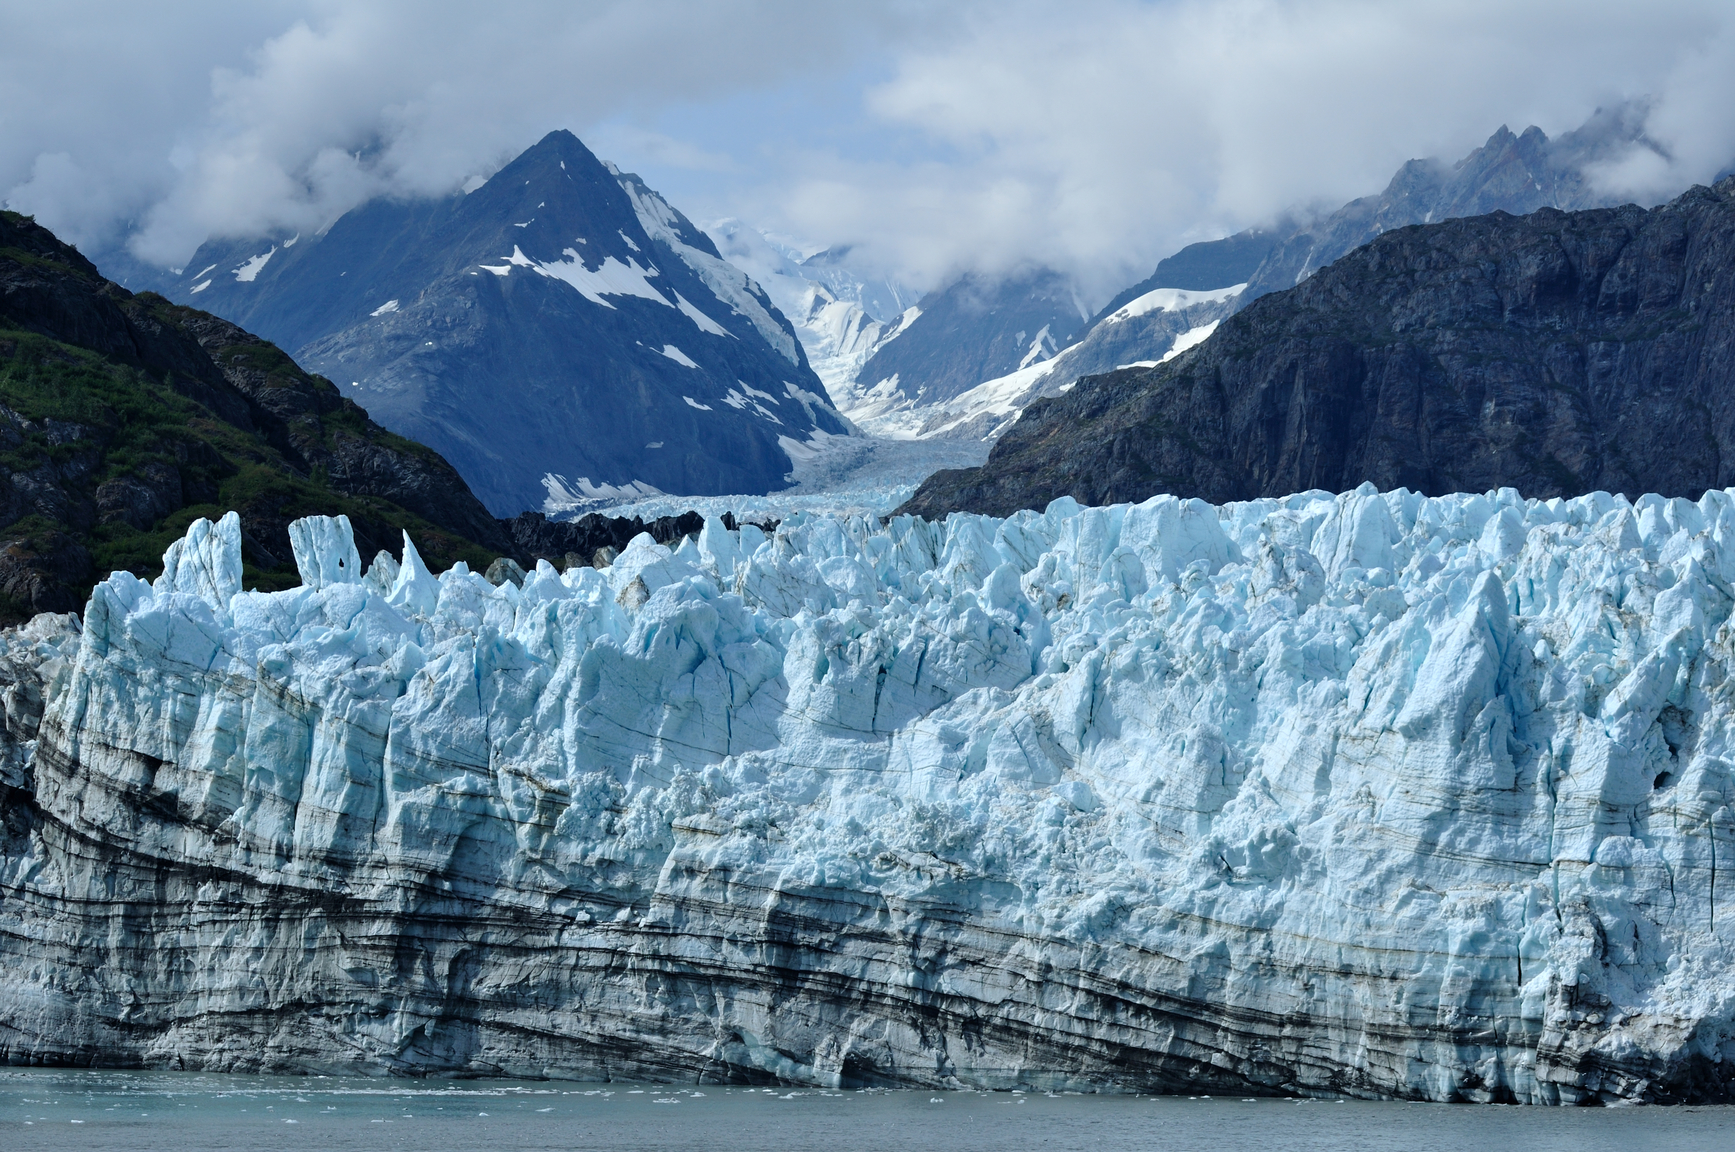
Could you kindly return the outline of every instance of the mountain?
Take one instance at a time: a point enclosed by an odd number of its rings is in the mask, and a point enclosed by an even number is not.
[[[1643,132],[1645,105],[1626,104],[1598,112],[1584,125],[1552,141],[1535,125],[1516,136],[1504,125],[1481,146],[1450,167],[1435,160],[1411,160],[1401,168],[1382,193],[1353,201],[1322,219],[1290,230],[1250,275],[1242,306],[1269,292],[1288,288],[1357,247],[1394,228],[1503,211],[1521,216],[1545,207],[1567,210],[1615,206],[1621,198],[1596,187],[1589,174],[1594,165],[1635,149],[1660,150]]]
[[[288,348],[310,369],[328,375],[387,427],[430,445],[451,461],[489,508],[499,515],[654,491],[688,494],[763,493],[784,486],[791,456],[830,436],[847,434],[788,321],[750,278],[721,257],[711,240],[634,176],[604,165],[571,133],[550,134],[468,195],[404,202],[378,199],[348,213],[321,234],[206,243],[168,295],[210,309]]]
[[[860,370],[854,388],[840,402],[853,421],[871,431],[898,436],[921,424],[929,407],[956,397],[980,383],[1049,359],[1066,344],[1089,316],[1070,280],[1055,271],[1039,268],[1000,279],[970,272],[922,299],[919,314],[903,324],[895,341],[884,341]]]
[[[1735,480],[1735,177],[1658,207],[1484,216],[1392,230],[1284,292],[1269,294],[1222,323],[1210,340],[1166,364],[1089,377],[1063,396],[1032,404],[980,468],[939,473],[926,482],[905,510],[938,517],[958,508],[1003,513],[1069,496],[1090,504],[1142,499],[1159,491],[1225,502],[1314,489],[1342,491],[1364,482],[1431,493],[1514,488],[1531,497],[1568,496],[1600,490],[1692,497]]]
[[[545,559],[563,570],[598,562],[598,549],[622,550],[641,532],[666,543],[699,531],[703,522],[691,513],[646,521],[590,515],[559,523],[531,511],[506,521],[494,518],[438,453],[382,429],[328,380],[304,372],[280,349],[217,317],[106,281],[85,257],[24,216],[0,213],[0,626],[43,612],[77,612],[102,574],[117,570],[155,578],[165,546],[199,518],[236,510],[248,587],[291,587],[300,578],[287,525],[306,514],[344,514],[361,552],[401,560],[406,532],[429,561],[443,567],[461,558],[494,580],[511,579]]]
[[[1735,701],[1725,678],[1735,579],[1735,494],[1524,502],[1512,491],[1434,498],[1368,489],[1222,505],[1180,500],[948,520],[801,517],[770,536],[713,522],[674,551],[638,540],[606,570],[535,571],[517,589],[462,571],[366,572],[342,521],[300,521],[295,552],[307,585],[274,593],[241,592],[239,525],[199,523],[175,547],[184,562],[156,588],[121,572],[96,588],[83,627],[51,615],[0,635],[0,1058],[13,1065],[797,1086],[1120,1092],[1147,1136],[1176,1109],[1133,1093],[1575,1104],[1728,1102],[1735,1093],[1735,893],[1728,882]],[[1012,1107],[1009,1095],[947,1098],[951,1109]]]
[[[920,302],[924,294],[894,279],[857,268],[853,245],[837,245],[807,256],[799,261],[800,275],[823,287],[837,300],[858,304],[872,319],[885,323],[894,321]]]
[[[863,366],[883,344],[901,334],[921,313],[914,303],[921,295],[893,280],[865,277],[847,262],[848,248],[828,249],[803,259],[735,219],[719,221],[706,230],[726,259],[750,275],[791,322],[814,371],[832,397],[847,397]]]
[[[995,439],[1035,400],[1062,394],[1078,379],[1124,366],[1157,364],[1208,338],[1219,320],[1267,293],[1290,287],[1322,267],[1392,228],[1502,210],[1521,215],[1542,207],[1577,208],[1613,205],[1619,199],[1597,190],[1587,175],[1592,166],[1633,149],[1655,149],[1643,132],[1644,105],[1626,104],[1593,116],[1585,125],[1552,141],[1537,127],[1515,136],[1505,126],[1454,166],[1428,159],[1407,162],[1381,194],[1362,198],[1314,221],[1285,220],[1269,229],[1248,231],[1219,240],[1193,244],[1161,262],[1152,276],[1120,293],[1079,331],[1077,340],[1053,359],[980,384],[909,423],[916,436]]]
[[[0,622],[22,620],[39,611],[77,611],[97,578],[117,568],[152,576],[165,547],[197,517],[239,510],[248,584],[267,588],[291,586],[297,578],[286,526],[310,513],[347,513],[364,551],[399,550],[402,530],[410,529],[431,561],[444,565],[461,558],[482,566],[514,549],[510,532],[481,505],[452,468],[433,451],[382,429],[328,381],[304,372],[279,349],[218,318],[149,294],[135,295],[103,279],[92,263],[26,217],[6,212],[0,218]]]
[[[1248,283],[1287,234],[1283,231],[1253,229],[1222,239],[1191,244],[1161,261],[1151,276],[1119,293],[1086,324],[1084,331],[1088,333],[1134,301],[1160,289],[1173,289],[1192,292],[1208,292]]]

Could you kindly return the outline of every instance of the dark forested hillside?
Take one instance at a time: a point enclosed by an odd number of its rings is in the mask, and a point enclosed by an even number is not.
[[[226,322],[151,294],[134,295],[107,281],[76,251],[24,216],[0,213],[0,622],[12,622],[40,611],[81,609],[91,583],[117,568],[154,575],[164,549],[193,519],[234,509],[242,515],[248,586],[282,587],[298,580],[286,530],[290,520],[310,513],[349,514],[364,556],[381,547],[399,551],[400,529],[409,528],[431,563],[482,562],[511,548],[511,538],[441,457],[426,447],[386,432],[324,379],[304,373],[285,353]]]

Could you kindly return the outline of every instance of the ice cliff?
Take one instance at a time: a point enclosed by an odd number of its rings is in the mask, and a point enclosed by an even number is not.
[[[796,515],[771,536],[714,522],[672,551],[640,536],[608,570],[537,568],[519,588],[382,554],[364,573],[344,520],[300,520],[292,535],[303,588],[245,592],[237,519],[195,523],[153,584],[119,573],[96,588],[83,621],[46,617],[3,637],[0,684],[8,742],[0,766],[0,1046],[5,1059],[208,1068],[1253,1091],[1561,1103],[1726,1098],[1735,1061],[1735,829],[1732,824],[1735,494],[1526,502],[1510,491],[1433,499],[1369,488],[1216,506],[1164,497],[1130,506],[888,522]]]

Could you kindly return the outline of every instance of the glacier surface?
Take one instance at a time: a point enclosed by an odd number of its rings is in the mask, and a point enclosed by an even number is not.
[[[42,617],[0,643],[6,741],[0,763],[0,1049],[8,1061],[136,1062],[169,1067],[1265,1092],[1564,1103],[1727,1098],[1735,1059],[1731,683],[1735,494],[1526,502],[1510,491],[1436,498],[1364,489],[1222,506],[1162,497],[1137,505],[929,521],[794,515],[770,535],[716,521],[672,551],[640,536],[607,570],[537,568],[519,588],[382,554],[364,573],[344,519],[296,522],[299,590],[245,592],[237,518],[194,524],[152,584],[120,572],[96,588],[83,621]]]

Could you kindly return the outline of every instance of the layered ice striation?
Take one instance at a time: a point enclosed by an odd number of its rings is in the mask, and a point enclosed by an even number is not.
[[[82,625],[41,619],[0,654],[16,767],[8,769],[0,882],[0,1044],[8,1061],[128,1062],[206,1068],[1307,1093],[1560,1103],[1725,1098],[1735,1066],[1735,833],[1731,813],[1735,494],[1526,502],[1510,491],[1436,498],[1364,489],[1221,506],[1175,500],[930,522],[794,515],[771,535],[714,521],[673,551],[640,536],[608,569],[538,570],[498,588],[462,566],[435,577],[409,544],[361,573],[346,520],[301,520],[292,534],[304,588],[243,592],[238,521],[195,524],[151,584],[121,572],[96,588]]]

